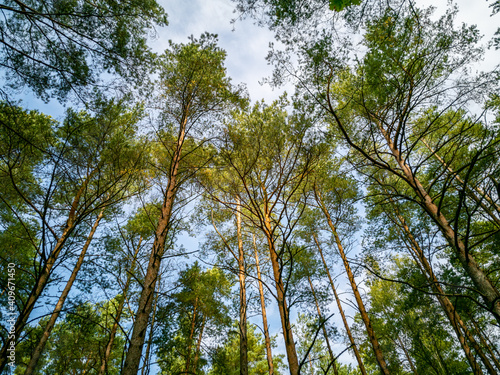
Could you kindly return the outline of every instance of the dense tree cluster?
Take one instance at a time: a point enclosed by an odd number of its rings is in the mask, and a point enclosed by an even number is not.
[[[0,109],[0,303],[1,328],[0,371],[15,374],[291,374],[360,375],[377,374],[498,374],[500,370],[500,100],[498,93],[498,71],[475,73],[483,52],[476,26],[456,25],[457,9],[451,5],[441,17],[411,1],[234,0],[242,17],[252,17],[275,32],[283,47],[268,54],[276,69],[271,83],[294,82],[297,91],[272,103],[250,102],[244,86],[233,84],[225,69],[226,52],[218,46],[217,36],[206,33],[182,43],[171,42],[163,54],[154,54],[147,45],[147,32],[166,24],[166,14],[156,1],[30,1],[4,0],[0,6],[0,62],[6,77]],[[12,88],[27,86],[41,99],[74,100],[61,121],[12,101]],[[100,88],[108,80],[120,83],[121,95]],[[186,234],[196,234],[200,242],[194,248]],[[271,335],[270,323],[279,326],[279,334]]]

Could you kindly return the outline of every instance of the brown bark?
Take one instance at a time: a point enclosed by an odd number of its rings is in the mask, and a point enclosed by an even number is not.
[[[496,351],[496,348],[492,349],[493,344],[492,343],[488,343],[488,337],[483,335],[482,331],[474,319],[469,315],[470,320],[473,324],[477,334],[478,335],[483,346],[487,349],[490,354],[490,356],[495,364],[495,365],[500,371],[500,363],[497,356],[494,351],[495,350],[498,355],[498,351]]]
[[[245,274],[245,263],[243,247],[243,242],[241,230],[241,208],[240,199],[236,197],[236,215],[237,229],[238,251],[238,259],[240,294],[239,328],[240,332],[240,375],[248,375],[248,354],[247,331],[247,316],[246,312],[247,308],[246,293]]]
[[[153,338],[155,321],[157,305],[157,304],[159,296],[157,293],[155,300],[151,318],[150,327],[146,349],[144,363],[142,367],[141,374],[142,375],[148,374],[149,373],[149,369],[150,363],[149,365],[151,347]],[[158,285],[160,285],[160,281],[159,280]]]
[[[391,198],[392,207],[398,220],[398,226],[403,232],[410,242],[410,252],[414,254],[418,264],[426,278],[430,283],[432,288],[435,293],[440,304],[454,330],[461,345],[465,355],[471,367],[475,374],[482,374],[482,370],[477,363],[473,354],[466,340],[467,339],[481,359],[490,374],[493,375],[497,373],[484,353],[462,320],[460,316],[456,311],[453,305],[442,289],[434,273],[430,264],[415,238],[411,232],[404,218],[399,212],[398,208]]]
[[[487,304],[489,305],[489,310],[494,316],[498,323],[500,323],[500,293],[486,274],[485,274],[471,255],[463,242],[447,220],[421,183],[416,177],[411,169],[408,165],[388,133],[373,115],[369,115],[369,120],[377,122],[378,127],[386,141],[391,152],[403,173],[403,176],[393,168],[389,167],[387,163],[380,162],[375,159],[361,147],[354,142],[349,135],[343,123],[333,107],[330,94],[331,80],[331,75],[327,87],[327,102],[329,110],[348,144],[354,148],[377,167],[388,171],[403,178],[421,200],[421,205],[429,216],[434,220],[444,237],[452,248],[465,271],[469,276]]]
[[[289,369],[291,375],[299,375],[299,364],[294,341],[290,322],[289,311],[286,300],[284,285],[282,278],[279,261],[279,258],[275,248],[274,240],[272,237],[272,232],[269,213],[265,212],[265,232],[267,239],[271,262],[273,270],[273,274],[277,292],[277,301],[279,309],[285,345]]]
[[[191,322],[190,335],[189,335],[187,352],[186,361],[185,372],[189,374],[191,362],[191,345],[194,335],[196,325],[196,321],[198,304],[198,297],[196,297],[195,302],[193,309],[193,314]]]
[[[182,148],[185,139],[187,119],[185,114],[180,123],[180,128],[176,148],[172,160],[169,179],[163,202],[161,213],[156,230],[154,243],[146,273],[143,288],[139,300],[133,329],[123,371],[123,375],[136,375],[138,371],[149,318],[152,307],[153,297],[160,268],[161,260],[165,250],[165,246],[177,187],[177,177],[180,163]],[[184,112],[188,113],[189,107]]]
[[[313,234],[313,237],[317,246],[322,259],[325,270],[329,279],[330,284],[332,288],[339,311],[351,345],[351,347],[355,355],[360,370],[363,375],[367,375],[367,373],[353,337],[349,326],[338,295],[332,278],[321,248],[319,243],[315,234]]]
[[[82,265],[88,248],[91,242],[104,213],[102,209],[93,225],[72,272],[63,290],[40,339],[32,354],[30,361],[26,368],[24,374],[29,375],[33,373],[47,341],[66,300]]]
[[[350,284],[354,294],[356,302],[368,336],[376,359],[381,371],[385,375],[389,375],[389,371],[379,344],[370,320],[365,308],[359,292],[351,269],[335,226],[326,207],[322,201],[320,193],[315,188],[315,194],[317,201],[325,216],[336,242],[338,250],[344,265]]]
[[[467,190],[470,196],[476,203],[480,205],[483,209],[493,220],[500,227],[500,218],[493,213],[490,208],[485,205],[483,199],[485,199],[493,208],[497,213],[500,213],[500,207],[492,200],[490,196],[477,186],[472,187],[464,182],[460,176],[442,159],[424,139],[421,139],[422,142],[431,153],[446,169],[460,184],[463,187]],[[476,191],[480,196],[479,198],[476,194]]]
[[[490,312],[494,315],[495,319],[500,323],[500,293],[495,287],[492,282],[480,267],[467,249],[464,243],[449,223],[438,207],[433,201],[424,187],[416,177],[411,169],[406,163],[399,151],[393,143],[387,132],[380,126],[380,129],[385,138],[389,148],[406,178],[406,181],[420,198],[422,206],[429,215],[437,224],[441,232],[449,244],[453,249],[464,270],[469,276],[487,304]]]
[[[134,271],[135,265],[142,241],[142,237],[141,235],[138,245],[136,249],[129,269],[124,287],[122,291],[122,297],[116,310],[116,314],[113,325],[110,332],[110,336],[105,350],[104,356],[102,359],[101,366],[99,371],[99,375],[104,375],[107,370],[107,366],[116,334],[118,329],[119,324],[125,303],[126,297],[131,283],[132,275]]]
[[[274,368],[273,361],[272,357],[271,344],[268,327],[266,309],[265,300],[262,281],[257,248],[256,244],[255,235],[253,235],[254,250],[256,265],[258,285],[260,298],[262,318],[263,318],[263,329],[265,341],[267,362],[268,362],[269,375],[274,375]]]
[[[193,363],[193,373],[196,374],[197,369],[197,365],[201,351],[201,346],[204,329],[206,321],[206,316],[203,316],[202,323],[200,330],[199,336],[197,342],[194,360]]]
[[[411,358],[411,357],[408,352],[402,341],[398,335],[398,341],[400,345],[404,352],[409,364],[412,371],[415,375],[419,375],[418,374]]]
[[[329,339],[325,324],[323,324],[322,329],[324,337],[326,342],[332,365],[335,375],[337,375],[338,371],[335,362],[335,357],[332,350]],[[315,303],[318,315],[320,321],[323,319],[320,308],[319,304],[310,276],[308,276],[308,280],[311,290]]]

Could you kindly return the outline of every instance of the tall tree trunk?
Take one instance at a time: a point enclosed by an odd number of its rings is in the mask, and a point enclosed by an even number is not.
[[[409,228],[404,217],[400,214],[399,209],[395,202],[390,198],[393,210],[397,219],[392,219],[402,232],[409,242],[408,247],[416,262],[422,272],[429,282],[441,306],[454,330],[461,345],[465,355],[471,367],[475,374],[481,374],[482,371],[468,345],[465,338],[469,341],[487,369],[490,375],[494,375],[497,373],[484,353],[466,326],[452,303],[445,294],[440,285],[424,253]],[[464,332],[465,336],[461,333]]]
[[[236,215],[237,229],[238,251],[238,259],[240,294],[239,328],[240,332],[240,375],[248,375],[248,354],[247,331],[247,316],[246,311],[247,309],[246,292],[245,275],[246,277],[245,263],[243,247],[243,242],[241,230],[241,206],[239,196],[236,199]]]
[[[130,287],[132,276],[135,266],[137,258],[143,238],[142,239],[142,235],[139,240],[138,246],[136,247],[134,255],[129,269],[124,287],[122,291],[122,297],[116,310],[116,317],[114,318],[114,322],[110,332],[110,336],[106,347],[104,355],[102,359],[101,366],[98,375],[104,375],[107,370],[107,367],[111,353],[114,341],[118,328],[121,317],[125,304],[126,296]]]
[[[476,203],[482,207],[485,212],[489,215],[498,226],[500,226],[500,219],[497,215],[500,214],[500,206],[493,201],[493,199],[480,188],[477,186],[471,186],[465,183],[459,175],[459,174],[455,172],[422,137],[421,141],[431,153],[459,183],[461,186],[467,190],[470,196]],[[486,200],[497,213],[495,216],[494,212],[490,208],[485,205],[483,199]],[[479,194],[480,196],[476,195]]]
[[[412,371],[415,375],[419,375],[418,374],[411,358],[411,357],[408,352],[399,335],[397,339],[400,345],[404,352],[409,364]]]
[[[91,172],[74,197],[62,234],[57,240],[55,245],[44,264],[27,299],[14,324],[15,340],[19,337],[38,299],[42,293],[50,277],[51,271],[59,256],[67,240],[77,225],[77,211],[81,197],[85,190],[90,179],[94,172]],[[0,373],[2,373],[7,363],[7,351],[12,341],[7,339],[0,352]]]
[[[276,252],[274,240],[272,236],[273,231],[272,231],[269,213],[265,212],[265,232],[267,239],[271,262],[273,270],[273,274],[277,292],[277,301],[279,309],[286,351],[290,374],[293,375],[299,375],[299,364],[294,341],[293,334],[290,322],[289,311],[286,300],[284,284],[282,278],[278,253]]]
[[[389,371],[379,344],[370,320],[365,308],[359,292],[351,269],[335,226],[326,207],[322,201],[321,198],[320,192],[315,189],[315,193],[316,199],[326,218],[329,226],[334,236],[337,247],[342,260],[357,303],[360,314],[366,328],[366,331],[370,341],[376,359],[381,371],[385,375],[390,375]]]
[[[197,370],[197,365],[201,351],[201,346],[204,329],[206,321],[206,316],[203,316],[202,323],[200,330],[199,336],[197,342],[195,354],[195,357],[193,363],[193,373],[196,374]]]
[[[156,313],[157,307],[157,303],[159,298],[159,294],[157,294],[155,298],[155,300],[151,318],[150,327],[148,338],[147,347],[146,345],[145,359],[142,367],[141,374],[141,375],[145,375],[149,374],[149,366],[150,366],[149,362],[152,343],[154,331]],[[159,279],[157,286],[158,288],[160,285],[160,281]]]
[[[177,178],[181,156],[182,148],[185,138],[185,131],[188,117],[184,116],[180,123],[180,127],[176,149],[173,156],[167,188],[164,197],[161,213],[156,230],[154,243],[144,281],[144,285],[139,300],[133,329],[127,354],[123,371],[123,375],[136,375],[139,368],[148,322],[152,307],[152,303],[163,254],[164,255],[167,236],[170,226],[170,222],[175,196],[177,189]],[[186,113],[188,112],[189,108],[187,108]]]
[[[329,339],[325,324],[323,324],[322,329],[324,337],[326,342],[332,365],[335,375],[337,375],[338,371],[335,362],[335,357],[332,350]],[[308,274],[308,280],[311,290],[315,303],[319,319],[320,319],[321,322],[323,319],[320,308],[319,303],[310,277]]]
[[[317,246],[322,259],[325,270],[329,279],[330,284],[333,291],[338,308],[351,345],[351,347],[355,355],[360,370],[363,375],[367,375],[367,373],[353,337],[349,326],[338,295],[332,278],[327,264],[322,251],[321,247],[317,238],[315,234],[312,235]]]
[[[269,375],[274,375],[274,367],[273,363],[271,347],[271,343],[269,334],[267,318],[265,300],[262,281],[261,277],[261,273],[259,263],[258,252],[256,242],[255,235],[253,235],[254,250],[256,265],[258,285],[260,298],[262,318],[263,320],[263,329],[265,341],[267,362],[268,362]]]
[[[190,333],[188,341],[187,355],[186,358],[185,373],[189,373],[191,364],[191,345],[194,335],[195,328],[196,326],[196,322],[198,303],[198,297],[196,297],[195,302],[193,309],[193,314],[191,322]]]
[[[490,356],[495,364],[495,365],[500,371],[500,363],[497,356],[499,354],[498,352],[491,342],[488,343],[488,336],[485,336],[480,328],[472,316],[469,314],[470,321],[472,322],[476,331],[477,335],[478,335],[483,346],[487,349],[490,354]],[[497,355],[495,354],[494,350],[496,351]]]
[[[314,371],[313,362],[311,357],[311,353],[309,352],[308,356],[309,362],[310,367],[311,375],[314,375]]]
[[[50,318],[40,339],[32,354],[30,361],[24,373],[26,375],[31,375],[34,371],[51,332],[62,309],[66,299],[70,291],[82,265],[88,248],[91,242],[104,213],[104,209],[102,209],[93,225],[71,274],[62,292]]]
[[[399,151],[395,146],[388,134],[380,125],[379,127],[382,133],[385,138],[390,150],[406,178],[406,181],[419,197],[421,201],[421,205],[428,214],[437,224],[441,232],[449,244],[453,249],[464,270],[467,273],[482,296],[498,323],[500,323],[500,293],[469,252],[464,243],[434,202],[424,187],[414,174]]]

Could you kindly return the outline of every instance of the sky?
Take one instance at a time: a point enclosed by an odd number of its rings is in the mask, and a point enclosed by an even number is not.
[[[293,87],[274,89],[266,85],[261,85],[263,78],[270,76],[273,68],[267,62],[265,58],[268,52],[269,44],[273,39],[273,34],[266,29],[257,26],[249,19],[232,24],[231,20],[235,18],[234,5],[230,0],[193,0],[187,1],[159,0],[168,13],[169,26],[157,30],[157,36],[149,43],[155,51],[160,52],[167,48],[169,38],[175,42],[187,42],[190,35],[198,37],[205,32],[219,34],[220,47],[227,51],[226,63],[228,74],[235,84],[242,83],[246,85],[252,101],[264,99],[268,102],[278,98],[286,89],[289,93],[293,93]],[[460,10],[457,21],[477,25],[481,33],[485,35],[484,41],[490,40],[499,24],[500,15],[490,17],[491,11],[486,0],[469,1],[461,0],[457,2]],[[57,103],[46,104],[33,97],[28,90],[19,94],[19,99],[23,100],[23,104],[29,108],[37,108],[59,119],[64,112],[64,107]],[[280,334],[280,325],[277,307],[273,304],[269,308],[271,334]],[[484,69],[491,69],[500,61],[498,52],[492,49],[487,51],[485,61],[480,65]],[[436,14],[441,14],[447,1],[437,0],[417,0],[417,5],[429,6],[433,5],[438,8]],[[186,247],[196,247],[198,239],[183,236],[179,239],[184,242]],[[339,293],[343,294],[348,288],[347,280],[342,275],[339,279]],[[339,357],[343,363],[354,363],[354,359],[348,352]],[[336,313],[333,319],[336,326],[342,329],[342,323],[335,307],[331,311]],[[336,344],[333,349],[337,354],[344,349],[344,345]],[[353,317],[355,311],[346,304],[347,316]],[[276,352],[284,353],[284,346],[280,344]],[[260,317],[254,317],[252,321],[260,324]],[[278,342],[282,343],[282,336],[278,336]]]

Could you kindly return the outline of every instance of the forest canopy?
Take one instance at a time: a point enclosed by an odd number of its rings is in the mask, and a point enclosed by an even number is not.
[[[498,67],[483,69],[487,43],[491,51],[498,47],[498,35],[485,42],[477,26],[458,23],[459,8],[451,3],[438,9],[410,0],[233,0],[229,3],[237,15],[234,25],[251,20],[274,35],[267,58],[274,71],[266,84],[294,89],[272,101],[250,99],[245,82],[234,84],[222,41],[208,30],[199,36],[187,35],[183,42],[169,40],[163,52],[152,48],[159,29],[168,27],[167,2],[126,0],[3,0],[0,5],[0,69],[3,75],[0,96],[0,372],[8,374],[78,374],[323,375],[496,374],[500,372],[500,107]],[[20,100],[20,90],[43,102],[50,105],[35,108]],[[64,108],[64,116],[54,116],[49,108]],[[498,1],[491,3],[492,16],[499,11]]]

